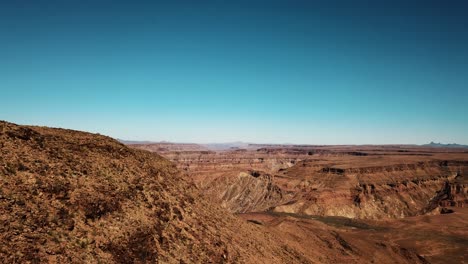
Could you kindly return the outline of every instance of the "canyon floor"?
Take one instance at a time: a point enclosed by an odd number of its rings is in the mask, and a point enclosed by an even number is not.
[[[160,143],[149,144],[132,144],[131,147],[156,152],[175,163],[180,170],[184,171],[187,178],[192,179],[205,195],[242,219],[266,229],[277,236],[290,241],[292,247],[301,252],[318,247],[332,248],[352,260],[358,255],[374,254],[370,262],[379,263],[389,258],[385,250],[392,250],[404,255],[411,251],[417,252],[428,263],[467,263],[468,256],[468,148],[425,147],[412,145],[320,146],[298,145],[270,145],[244,144],[239,147],[226,146],[222,149],[207,145]],[[339,245],[328,242],[323,243],[323,231],[336,237]],[[329,256],[315,254],[316,259],[326,262],[337,261]]]

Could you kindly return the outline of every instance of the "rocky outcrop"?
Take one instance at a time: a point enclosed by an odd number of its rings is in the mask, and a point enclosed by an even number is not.
[[[283,191],[275,184],[272,176],[263,172],[251,170],[247,172],[241,172],[235,177],[220,177],[205,186],[206,194],[220,201],[222,206],[235,213],[253,212],[266,211],[275,206],[281,204],[290,199],[292,195]]]
[[[453,179],[445,181],[444,185],[442,187],[429,202],[426,208],[424,208],[423,213],[431,212],[439,208],[441,212],[445,213],[454,212],[445,207],[465,207],[468,203],[468,186],[464,183],[465,181],[463,176],[457,173]]]

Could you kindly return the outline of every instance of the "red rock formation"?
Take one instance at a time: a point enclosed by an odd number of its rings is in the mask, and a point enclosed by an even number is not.
[[[365,146],[361,147],[347,146],[328,147],[320,146],[269,146],[259,145],[257,149],[214,152],[168,152],[162,153],[184,170],[211,196],[220,200],[221,204],[234,212],[243,212],[269,210],[319,215],[343,216],[357,218],[396,218],[431,213],[441,206],[464,206],[467,202],[466,185],[460,176],[466,174],[468,155],[458,150],[448,153],[422,148],[395,146]],[[243,178],[238,175],[248,175],[249,170],[263,171],[270,176],[266,179]],[[446,182],[450,185],[452,195],[434,198]],[[272,193],[268,183],[275,187]]]

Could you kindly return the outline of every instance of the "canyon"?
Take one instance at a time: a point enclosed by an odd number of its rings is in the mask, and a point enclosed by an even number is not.
[[[171,161],[202,190],[205,196],[242,218],[268,227],[281,236],[303,233],[304,229],[317,231],[317,225],[325,225],[342,231],[346,229],[346,235],[373,237],[396,243],[405,243],[412,249],[422,254],[426,260],[432,263],[461,263],[467,258],[466,251],[468,247],[467,213],[468,197],[468,148],[448,148],[408,145],[356,146],[263,145],[251,144],[242,148],[235,148],[211,150],[203,146],[198,149],[182,149],[178,146],[159,151],[152,149],[151,144],[129,145],[157,152]],[[306,243],[308,238],[295,238]],[[453,228],[445,229],[439,225]]]
[[[246,145],[242,148],[216,144],[216,149],[195,144],[154,143],[125,145],[107,136],[65,129],[19,125],[0,121],[0,262],[6,263],[343,263],[462,263],[467,259],[468,231],[467,184],[466,180],[468,153],[463,149],[426,148],[411,146],[334,146]]]

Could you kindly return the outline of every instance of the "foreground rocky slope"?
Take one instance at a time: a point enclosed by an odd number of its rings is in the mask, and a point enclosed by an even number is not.
[[[289,262],[295,259],[295,254],[287,251],[277,243],[272,242],[268,234],[260,232],[250,225],[238,220],[199,198],[195,187],[180,177],[176,168],[171,163],[157,155],[145,151],[131,150],[108,137],[68,130],[18,126],[8,123],[0,122],[0,259],[2,263],[52,262],[103,263],[162,262],[178,263],[199,262],[256,262]]]
[[[0,121],[0,262],[5,263],[246,263],[322,263],[341,261],[358,263],[375,261],[377,256],[389,256],[383,262],[391,263],[395,261],[402,263],[426,262],[412,250],[403,250],[399,245],[393,245],[393,249],[382,251],[378,254],[368,252],[361,246],[359,251],[345,250],[346,246],[351,248],[356,241],[346,241],[338,231],[323,228],[320,234],[311,238],[305,245],[278,235],[262,225],[239,219],[201,197],[196,186],[182,177],[176,167],[168,161],[153,153],[130,149],[108,137],[70,130],[20,126]]]

